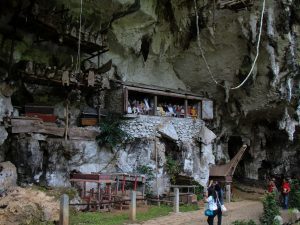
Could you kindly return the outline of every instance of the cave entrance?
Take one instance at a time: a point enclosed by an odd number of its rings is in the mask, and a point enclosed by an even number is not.
[[[182,179],[179,179],[179,175],[182,170],[182,152],[181,152],[179,147],[176,142],[169,139],[163,138],[160,140],[164,143],[165,147],[166,163],[165,167],[166,171],[170,177],[170,181],[172,185],[176,185],[178,180],[180,180]]]
[[[242,138],[239,136],[230,136],[229,140],[228,141],[228,152],[230,159],[231,159],[237,154],[239,150],[242,146],[243,145]]]
[[[241,136],[230,136],[228,142],[228,154],[230,158],[230,160],[237,154],[239,150],[242,147],[243,143],[242,138]],[[234,175],[235,178],[240,178],[244,177],[245,173],[245,168],[243,158],[242,158],[240,162],[238,164],[236,168]]]

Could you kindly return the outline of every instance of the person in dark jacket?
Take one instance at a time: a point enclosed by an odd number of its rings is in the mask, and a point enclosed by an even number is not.
[[[224,203],[223,196],[223,192],[221,186],[217,183],[214,188],[215,190],[217,201],[217,207],[218,207],[217,211],[216,215],[217,214],[218,221],[218,225],[221,225],[222,223],[222,212],[221,207]]]

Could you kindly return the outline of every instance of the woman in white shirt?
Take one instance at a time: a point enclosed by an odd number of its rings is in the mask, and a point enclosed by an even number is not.
[[[213,187],[209,187],[211,188],[208,188],[208,194],[206,200],[206,201],[208,204],[208,209],[213,211],[213,215],[212,216],[208,216],[208,217],[207,221],[209,225],[213,225],[214,221],[214,218],[217,214],[218,209],[217,204],[217,198],[216,193]]]

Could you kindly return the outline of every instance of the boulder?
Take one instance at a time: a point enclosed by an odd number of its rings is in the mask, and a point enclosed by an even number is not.
[[[0,190],[1,194],[11,187],[16,186],[17,178],[17,173],[15,165],[8,161],[6,162],[4,162],[0,163]]]
[[[277,215],[276,217],[275,215],[274,221],[276,221],[281,225],[283,224],[283,218],[281,216]]]
[[[161,124],[158,128],[158,132],[163,136],[169,139],[176,141],[178,140],[178,135],[175,129],[175,128],[172,123],[168,122],[167,123]]]
[[[199,140],[197,141],[204,143],[206,145],[210,144],[216,137],[216,135],[210,130],[205,126],[203,125],[201,128],[197,139]]]
[[[291,213],[293,215],[291,215],[293,223],[294,222],[299,221],[300,219],[300,213],[298,209],[293,209]]]

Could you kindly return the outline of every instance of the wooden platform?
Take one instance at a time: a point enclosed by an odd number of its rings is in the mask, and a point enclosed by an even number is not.
[[[15,134],[22,133],[39,133],[51,135],[58,137],[63,137],[65,133],[65,127],[59,127],[54,123],[47,123],[43,122],[40,118],[28,117],[12,117],[11,120],[11,132]],[[68,130],[68,135],[69,139],[74,140],[94,140],[96,137],[101,132],[93,129],[89,129],[81,127],[70,127]]]

